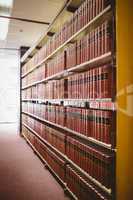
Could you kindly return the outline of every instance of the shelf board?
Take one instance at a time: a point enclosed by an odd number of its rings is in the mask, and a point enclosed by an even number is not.
[[[23,90],[36,85],[38,84],[47,82],[51,80],[55,80],[67,77],[71,75],[76,72],[81,72],[86,71],[92,67],[93,66],[95,66],[95,68],[98,64],[101,65],[110,61],[111,61],[112,57],[112,56],[111,52],[107,52],[109,53],[105,53],[105,54],[98,57],[90,60],[81,64],[77,65],[76,66],[69,69],[67,69],[61,72],[55,74],[51,76],[36,82],[29,84],[26,86],[22,87],[22,91]]]
[[[104,143],[92,138],[93,137],[88,137],[82,134],[72,130],[66,127],[64,127],[55,123],[51,122],[36,116],[36,115],[31,114],[27,112],[21,112],[23,113],[34,118],[39,120],[54,127],[58,129],[67,131],[68,133],[72,135],[82,139],[88,142],[92,142],[90,143],[95,144],[109,150],[115,150],[113,149],[112,149],[110,143],[109,145],[105,143]]]
[[[70,164],[80,172],[87,178],[91,181],[96,185],[102,189],[104,191],[110,195],[111,193],[111,189],[109,189],[102,185],[100,182],[93,178],[86,172],[82,169],[76,164],[66,156],[59,151],[49,143],[43,139],[32,129],[27,125],[24,123],[22,124],[31,131],[35,136],[39,138],[39,141],[40,139],[42,143],[43,141],[46,145],[47,142],[47,146],[48,146],[52,149],[57,153],[60,155]]]
[[[109,110],[114,111],[116,110],[116,106],[115,102],[113,102],[111,98],[106,98],[104,99],[24,99],[21,101],[26,102],[26,101],[29,102],[34,102],[42,104],[42,103],[56,105],[60,105],[76,107],[88,108],[92,109]]]
[[[57,52],[61,51],[68,43],[75,41],[80,34],[85,31],[86,31],[86,29],[90,28],[92,25],[98,21],[99,24],[100,19],[102,22],[103,18],[104,20],[106,15],[105,14],[109,12],[111,9],[111,5],[108,6],[100,13],[93,19],[87,24],[72,36],[65,42],[61,45],[58,48],[45,58],[39,63],[36,65],[31,69],[23,75],[21,76],[24,77],[28,74],[30,73],[45,62],[49,59],[56,55],[57,53]]]

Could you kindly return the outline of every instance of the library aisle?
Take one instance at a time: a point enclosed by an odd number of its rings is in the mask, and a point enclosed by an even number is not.
[[[16,124],[12,123],[7,124],[0,124],[0,199],[3,200],[53,200],[51,199],[58,200],[69,200],[65,195],[63,190],[56,180],[52,176],[48,170],[44,168],[44,166],[41,161],[37,158],[31,149],[21,137],[17,133],[17,129]]]

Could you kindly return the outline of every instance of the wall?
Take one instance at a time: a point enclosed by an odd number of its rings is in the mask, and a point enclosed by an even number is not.
[[[18,51],[4,50],[0,50],[0,123],[8,123],[19,122],[19,79],[20,78],[19,73],[19,53]]]

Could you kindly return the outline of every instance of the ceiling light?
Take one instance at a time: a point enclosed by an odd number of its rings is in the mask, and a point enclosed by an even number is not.
[[[13,4],[13,0],[0,0],[0,7],[2,12],[0,12],[1,15],[10,16],[11,12],[11,9]],[[8,28],[9,22],[10,20],[8,19],[0,18],[0,40],[5,40],[8,32]],[[4,12],[4,8],[8,8],[5,10]]]

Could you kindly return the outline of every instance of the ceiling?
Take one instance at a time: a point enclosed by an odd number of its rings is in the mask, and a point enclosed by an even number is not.
[[[65,1],[66,0],[14,0],[14,2],[11,15],[13,17],[21,18],[33,20],[45,22],[52,22],[52,21],[59,11],[63,5]],[[48,27],[48,25],[21,21],[15,20],[10,20],[9,28],[7,37],[5,41],[0,41],[0,48],[8,48],[19,49],[21,45],[22,46],[31,46],[38,40],[41,35],[45,33],[45,32]]]

